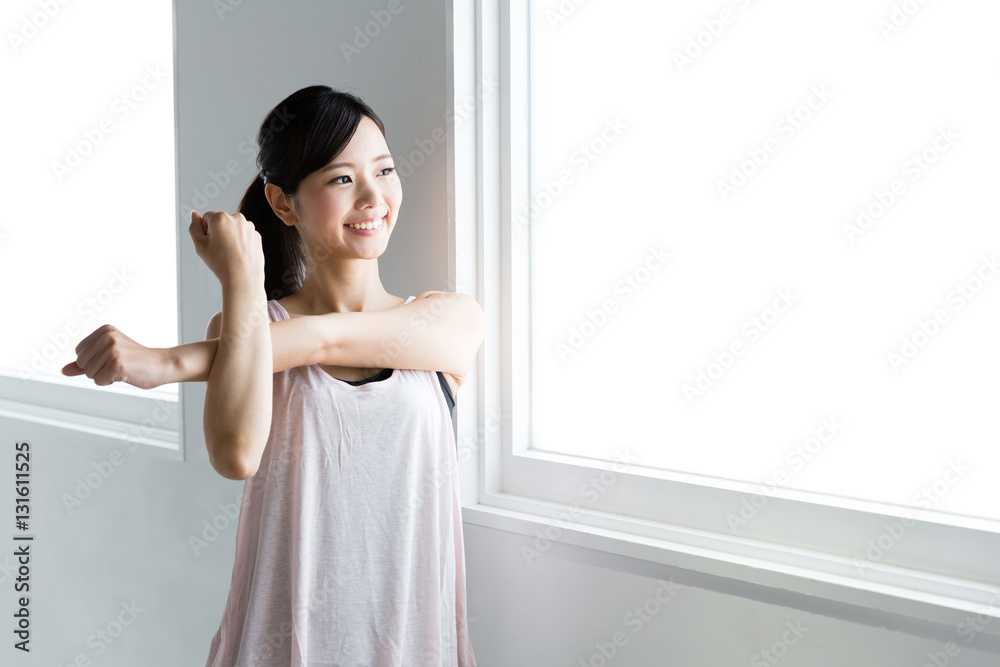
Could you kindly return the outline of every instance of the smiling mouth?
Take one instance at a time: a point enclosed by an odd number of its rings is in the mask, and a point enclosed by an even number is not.
[[[373,230],[381,228],[385,222],[385,215],[381,218],[374,221],[369,220],[369,221],[357,223],[351,223],[344,225],[347,228],[359,230]]]

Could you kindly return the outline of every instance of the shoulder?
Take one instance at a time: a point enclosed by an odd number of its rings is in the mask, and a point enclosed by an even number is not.
[[[468,313],[474,315],[482,316],[483,312],[481,307],[476,299],[466,294],[457,292],[435,291],[425,291],[415,297],[414,301],[419,301],[425,299],[434,299],[440,301],[443,305],[452,306],[454,311]]]

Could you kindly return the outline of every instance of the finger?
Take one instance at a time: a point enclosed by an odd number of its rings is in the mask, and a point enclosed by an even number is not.
[[[105,353],[110,346],[110,339],[106,339],[102,338],[97,341],[82,351],[78,357],[76,364],[82,369],[87,377],[93,379],[102,367]]]
[[[62,374],[68,376],[75,376],[79,375],[84,374],[85,371],[74,361],[67,364],[61,369]]]
[[[115,328],[108,324],[104,324],[96,329],[77,344],[75,348],[75,352],[79,356],[82,350],[84,350],[107,332]]]
[[[193,240],[196,244],[203,243],[207,236],[207,224],[204,219],[203,216],[196,211],[192,211],[191,216],[191,223],[189,227],[189,232]]]
[[[110,345],[84,365],[87,376],[94,380],[97,385],[101,386],[105,386],[115,381],[115,372],[114,365],[111,361]]]

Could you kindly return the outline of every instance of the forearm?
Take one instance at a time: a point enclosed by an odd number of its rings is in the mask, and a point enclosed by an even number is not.
[[[245,465],[254,469],[259,462],[270,429],[272,401],[272,350],[265,294],[261,285],[223,285],[223,313],[221,333],[207,380],[204,414],[205,440],[217,470],[221,465],[231,469],[242,470]]]
[[[312,316],[305,316],[271,323],[269,327],[271,339],[272,373],[277,373],[294,367],[323,362],[320,346],[321,340],[315,329],[316,320]],[[219,337],[189,343],[166,349],[169,366],[169,378],[166,383],[207,381],[219,347]]]
[[[429,299],[422,299],[384,311],[327,314],[314,316],[302,316],[270,323],[272,373],[310,364],[325,364],[357,368],[387,368],[444,371],[462,375],[481,344],[484,323],[481,309],[467,298],[449,294],[437,298],[437,303]],[[209,339],[170,348],[172,382],[207,381],[217,353],[220,339]],[[465,308],[458,310],[452,307],[465,299]]]

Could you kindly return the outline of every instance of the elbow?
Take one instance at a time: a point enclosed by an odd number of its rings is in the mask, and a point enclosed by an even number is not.
[[[252,461],[243,453],[249,451],[247,447],[242,447],[240,439],[231,439],[208,447],[210,464],[224,478],[237,481],[249,479],[255,475],[259,467],[260,460]]]

